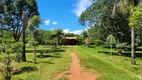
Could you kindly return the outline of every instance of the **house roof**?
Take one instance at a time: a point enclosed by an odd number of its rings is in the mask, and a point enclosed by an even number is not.
[[[75,39],[76,40],[78,38],[74,37],[65,37],[65,39]]]

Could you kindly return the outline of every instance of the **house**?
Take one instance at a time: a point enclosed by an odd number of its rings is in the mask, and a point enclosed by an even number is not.
[[[75,37],[65,37],[64,39],[65,45],[76,45],[77,43],[77,38]]]

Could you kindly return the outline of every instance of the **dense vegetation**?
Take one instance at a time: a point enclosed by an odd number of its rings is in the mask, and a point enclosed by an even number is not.
[[[135,56],[135,47],[141,46],[141,19],[142,21],[141,14],[141,4],[139,0],[100,0],[95,0],[92,5],[85,11],[81,14],[80,19],[79,21],[81,25],[90,27],[88,31],[88,35],[91,42],[98,41],[103,43],[108,42],[107,39],[110,38],[110,39],[112,38],[108,36],[112,35],[115,39],[115,44],[112,44],[109,45],[112,47],[116,44],[123,44],[126,43],[126,44],[131,46],[132,50],[131,57],[132,58],[131,62],[132,64],[136,64],[136,61],[134,60]]]

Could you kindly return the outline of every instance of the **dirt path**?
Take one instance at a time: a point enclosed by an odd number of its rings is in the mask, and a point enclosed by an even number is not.
[[[90,72],[84,72],[82,69],[81,65],[78,63],[80,62],[78,58],[75,53],[73,53],[69,55],[72,57],[72,63],[70,65],[70,69],[67,71],[61,73],[57,75],[56,80],[57,80],[62,77],[64,76],[68,78],[68,80],[95,80],[96,79],[98,75],[89,73]]]

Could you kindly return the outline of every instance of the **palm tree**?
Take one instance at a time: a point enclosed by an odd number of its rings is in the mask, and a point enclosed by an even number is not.
[[[123,14],[129,14],[130,16],[130,10],[131,10],[136,6],[139,4],[139,0],[120,0],[120,2],[115,5],[112,11],[112,18],[114,18],[117,12],[121,12]],[[136,64],[135,57],[135,31],[134,27],[131,27],[131,50],[132,48],[131,55],[131,64],[134,64],[132,65]]]

